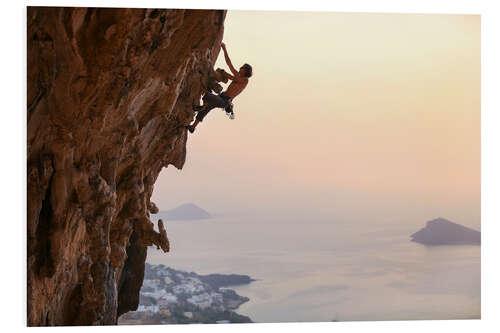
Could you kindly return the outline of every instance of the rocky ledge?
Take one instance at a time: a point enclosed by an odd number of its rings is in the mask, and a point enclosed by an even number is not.
[[[119,315],[137,308],[143,280],[147,246],[154,244],[165,251],[169,251],[169,241],[162,221],[158,222],[158,233],[150,219],[150,213],[158,213],[158,208],[150,199],[154,184],[162,168],[171,165],[181,169],[185,161],[187,134],[184,126],[193,120],[192,107],[213,84],[211,77],[222,39],[225,11],[199,10],[27,7],[27,236],[28,242],[27,265],[28,326],[116,324]]]

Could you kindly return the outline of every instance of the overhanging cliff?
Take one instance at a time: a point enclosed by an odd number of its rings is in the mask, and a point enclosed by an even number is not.
[[[155,182],[162,168],[171,165],[181,169],[185,161],[187,133],[185,127],[193,118],[192,104],[196,104],[209,83],[208,77],[218,56],[226,11],[190,10],[27,7],[27,205],[28,256],[27,269],[28,326],[115,324],[119,315],[137,307],[143,278],[147,246],[153,244],[168,252],[169,243],[162,225],[157,233],[148,215],[158,209],[150,200]]]

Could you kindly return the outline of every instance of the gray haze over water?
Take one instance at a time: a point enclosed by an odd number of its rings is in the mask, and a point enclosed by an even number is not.
[[[249,297],[250,301],[242,305],[236,312],[250,316],[254,322],[268,322],[380,320],[480,318],[480,246],[450,246],[428,247],[409,241],[409,235],[424,226],[426,220],[401,223],[400,219],[376,220],[345,220],[304,214],[300,216],[257,216],[221,215],[209,220],[167,222],[167,230],[171,244],[171,252],[167,254],[153,250],[148,253],[148,262],[203,274],[214,273],[228,273],[246,274],[258,280],[250,284],[233,288],[241,295]]]
[[[409,241],[410,235],[422,228],[428,220],[441,217],[480,231],[481,216],[481,15],[402,14],[229,11],[225,21],[224,39],[234,66],[250,63],[255,70],[246,90],[235,99],[235,120],[229,120],[221,110],[214,109],[188,139],[186,160],[181,172],[170,166],[158,176],[152,199],[162,211],[190,201],[207,210],[215,218],[201,221],[165,221],[173,252],[167,254],[151,251],[148,261],[200,273],[235,273],[246,274],[260,280],[237,288],[239,293],[250,298],[238,311],[257,321],[299,321],[478,318],[480,314],[480,247],[426,247]],[[221,52],[215,66],[228,70]]]

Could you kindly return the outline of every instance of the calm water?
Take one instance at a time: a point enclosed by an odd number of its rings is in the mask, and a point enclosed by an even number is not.
[[[179,221],[167,223],[167,230],[171,243],[171,253],[165,254],[158,251],[149,251],[148,262],[203,274],[214,273],[228,273],[246,274],[258,280],[248,285],[233,288],[241,295],[249,297],[250,301],[242,305],[236,312],[249,316],[254,322],[287,322],[310,321],[399,320],[480,318],[480,246],[457,246],[427,247],[409,241],[409,235],[424,226],[424,222],[409,227],[393,222],[347,222],[328,220],[313,220],[286,218],[234,218],[226,217],[200,221]]]

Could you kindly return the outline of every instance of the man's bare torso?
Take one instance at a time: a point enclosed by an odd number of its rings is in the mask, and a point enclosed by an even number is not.
[[[235,78],[228,87],[224,94],[232,98],[233,99],[243,91],[248,83],[248,78],[239,76]]]

